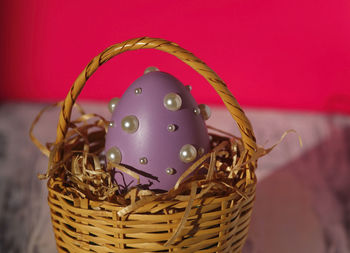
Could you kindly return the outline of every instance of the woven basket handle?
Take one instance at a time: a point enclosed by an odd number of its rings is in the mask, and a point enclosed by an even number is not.
[[[203,62],[191,53],[174,43],[161,39],[145,37],[133,39],[111,46],[91,60],[89,64],[84,69],[75,81],[66,97],[60,113],[57,133],[56,144],[60,143],[66,135],[71,115],[72,108],[77,98],[84,86],[86,82],[95,71],[103,64],[115,56],[124,52],[140,49],[157,49],[166,52],[175,56],[198,72],[201,75],[211,84],[221,98],[237,124],[241,133],[244,145],[250,156],[256,151],[256,143],[252,127],[248,119],[236,100],[228,89],[226,85],[216,73],[212,70]]]

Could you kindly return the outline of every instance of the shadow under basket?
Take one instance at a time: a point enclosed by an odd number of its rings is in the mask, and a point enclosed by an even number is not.
[[[256,168],[256,144],[252,128],[243,111],[222,80],[204,63],[192,54],[175,44],[165,40],[144,37],[130,40],[109,47],[90,62],[74,83],[62,105],[57,132],[57,139],[50,152],[50,164],[48,174],[48,199],[57,246],[59,252],[126,252],[241,252],[247,236],[255,195],[256,178],[254,172]],[[214,88],[221,98],[239,127],[242,137],[224,138],[213,146],[211,153],[206,154],[188,169],[173,189],[166,193],[154,193],[149,190],[134,188],[126,193],[121,193],[117,186],[113,184],[108,176],[101,178],[112,188],[104,187],[105,197],[101,199],[93,194],[88,183],[76,184],[71,177],[72,169],[68,168],[78,153],[84,156],[87,150],[98,157],[103,149],[105,121],[101,120],[94,123],[94,127],[100,127],[100,131],[89,133],[84,124],[78,130],[86,133],[86,138],[79,137],[77,142],[72,141],[73,135],[70,129],[83,121],[70,121],[72,108],[87,79],[96,71],[98,67],[113,57],[123,52],[143,48],[154,48],[176,56],[203,76]],[[94,159],[87,156],[84,161],[90,162],[92,171],[104,170],[108,174],[108,166],[93,169]],[[204,168],[206,173],[195,173]],[[102,133],[102,138],[98,138],[98,133]],[[238,149],[233,152],[233,146]],[[68,154],[73,152],[75,156]],[[79,187],[74,189],[75,184]]]

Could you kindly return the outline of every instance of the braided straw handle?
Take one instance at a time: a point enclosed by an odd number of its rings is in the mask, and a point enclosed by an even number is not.
[[[250,122],[236,100],[228,89],[226,85],[220,77],[203,62],[191,53],[175,44],[166,40],[146,37],[142,37],[129,40],[112,46],[108,48],[91,60],[75,81],[66,97],[63,105],[60,114],[57,132],[56,144],[61,143],[67,132],[68,127],[71,115],[72,108],[77,98],[84,86],[86,82],[95,71],[103,64],[115,56],[124,52],[140,49],[157,49],[166,52],[175,56],[198,72],[201,75],[211,84],[221,98],[237,124],[241,133],[244,146],[247,150],[249,156],[252,156],[256,150],[256,145],[254,133]],[[58,152],[56,159],[60,159],[60,154]]]

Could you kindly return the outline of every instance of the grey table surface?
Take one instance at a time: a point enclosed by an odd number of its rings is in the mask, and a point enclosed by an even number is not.
[[[300,149],[296,135],[291,134],[274,150],[267,156],[260,159],[257,172],[259,180],[255,205],[248,238],[244,249],[244,253],[282,252],[286,253],[290,252],[345,253],[350,252],[350,118],[343,115],[331,115],[285,111],[261,110],[247,109],[246,112],[254,127],[258,143],[267,147],[277,142],[286,129],[295,129],[303,139],[304,146]],[[37,172],[45,172],[47,164],[47,158],[41,154],[29,140],[28,131],[32,121],[44,104],[26,103],[1,103],[0,109],[0,252],[16,253],[21,252],[57,252],[50,221],[49,210],[46,201],[47,195],[46,182],[37,180]],[[56,109],[46,114],[35,130],[35,134],[44,142],[54,140],[58,114]],[[231,117],[224,108],[214,107],[211,119],[207,123],[223,130],[238,133]],[[108,117],[106,104],[88,103],[84,105],[86,111],[99,113]]]

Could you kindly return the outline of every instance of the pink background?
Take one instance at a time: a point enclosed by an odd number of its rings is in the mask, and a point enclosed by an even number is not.
[[[144,36],[161,37],[175,42],[191,51],[204,61],[221,76],[242,105],[247,106],[298,109],[317,111],[333,111],[350,113],[350,0],[287,0],[179,1],[115,1],[60,1],[56,0],[14,1],[7,0],[0,3],[1,17],[1,100],[54,101],[63,99],[77,76],[87,63],[96,55],[111,44],[135,37]],[[120,96],[129,84],[140,75],[147,66],[154,65],[165,71],[173,74],[186,84],[191,84],[194,88],[193,92],[198,102],[220,103],[219,99],[201,77],[174,57],[154,50],[144,50],[122,54],[105,65],[95,73],[82,93],[81,98],[92,100],[108,101],[111,97]]]

